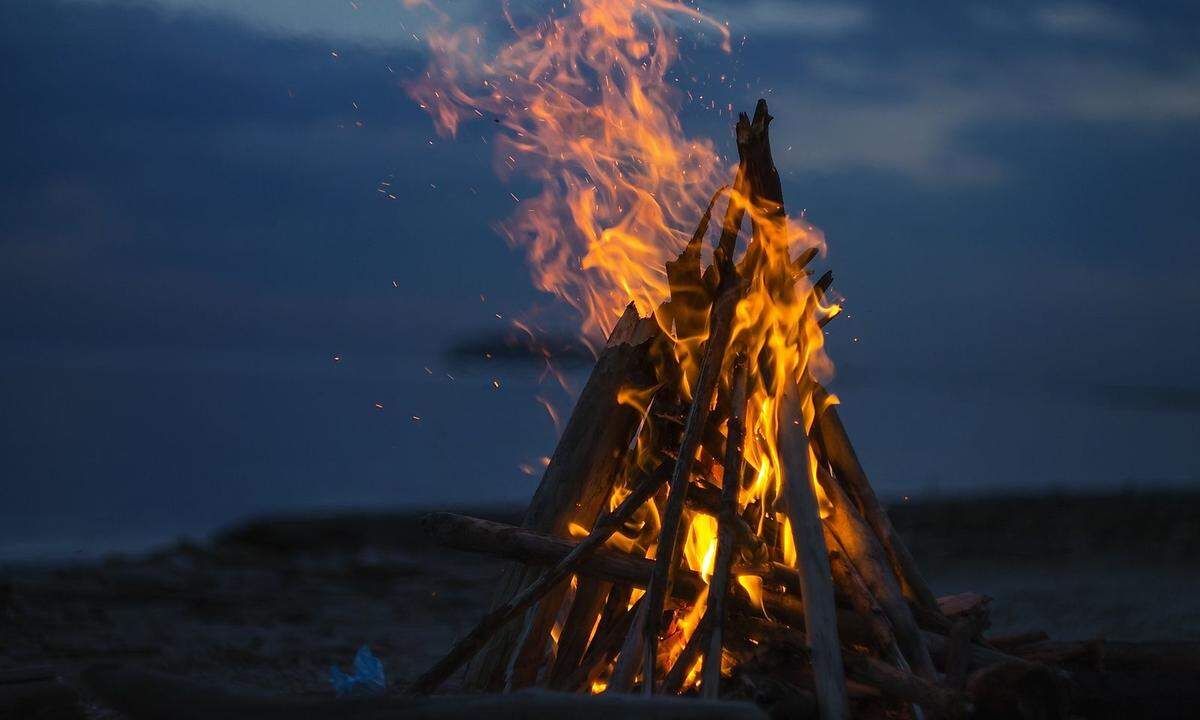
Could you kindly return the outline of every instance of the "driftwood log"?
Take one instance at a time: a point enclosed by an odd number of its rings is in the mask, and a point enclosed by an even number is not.
[[[552,565],[573,551],[576,542],[529,531],[521,527],[450,513],[431,513],[423,519],[424,528],[436,542],[451,548],[480,553],[532,565]],[[643,588],[649,584],[654,565],[652,560],[603,550],[599,550],[582,561],[577,568],[578,574]],[[766,613],[802,630],[805,626],[804,605],[797,593],[782,593],[766,589],[761,593]],[[839,633],[848,641],[868,644],[872,643],[870,631],[862,619],[850,610],[837,609],[835,616]],[[678,568],[671,595],[684,602],[692,602],[706,586],[698,573],[686,568]],[[732,610],[751,615],[761,614],[763,609],[735,589],[728,597]],[[998,662],[1014,659],[1009,655],[972,645],[973,663],[976,649],[984,651],[983,661],[975,663],[976,668],[988,664],[987,659]],[[945,637],[937,635],[940,649],[944,646]],[[743,574],[742,569],[735,566],[732,573]]]
[[[785,392],[779,430],[784,492],[800,570],[801,592],[803,598],[805,623],[815,681],[815,693],[821,720],[844,720],[848,715],[845,681],[836,616],[832,576],[816,497],[811,478],[808,439],[805,431],[798,387],[790,382]]]
[[[917,674],[931,681],[935,679],[936,672],[914,617],[881,546],[872,530],[863,519],[840,483],[832,478],[822,467],[818,469],[818,478],[832,506],[825,523],[836,537],[851,563],[860,575],[890,622],[901,650]]]
[[[625,387],[650,387],[654,380],[650,359],[651,347],[660,330],[652,319],[641,319],[631,303],[613,330],[584,387],[522,522],[527,529],[567,537],[569,522],[591,525],[609,496],[622,457],[641,418],[634,408],[618,403],[618,392]],[[513,651],[521,629],[511,624],[497,633],[469,666],[465,686],[476,689],[497,689],[504,681],[504,664],[512,656],[515,673],[510,679],[515,687],[531,683],[531,665],[538,662],[566,586],[531,610],[523,635],[524,641],[518,652]],[[508,569],[501,581],[492,607],[500,607],[537,579],[537,570],[516,564]]]
[[[821,389],[814,393],[814,405],[819,411],[815,422],[817,441],[823,456],[857,506],[860,513],[873,530],[881,543],[901,584],[902,591],[911,601],[932,612],[938,612],[936,600],[920,572],[914,559],[903,542],[873,490],[846,431],[835,404],[830,404],[827,394]]]

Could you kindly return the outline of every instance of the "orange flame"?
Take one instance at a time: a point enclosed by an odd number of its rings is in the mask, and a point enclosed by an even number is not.
[[[409,93],[431,114],[440,133],[452,136],[467,118],[493,115],[503,131],[495,151],[501,173],[519,172],[541,184],[540,194],[521,200],[518,210],[500,228],[511,243],[526,250],[536,287],[555,294],[582,313],[585,335],[596,341],[609,332],[624,307],[633,300],[645,316],[668,296],[663,264],[679,252],[708,198],[727,173],[710,140],[685,135],[677,111],[682,94],[666,75],[678,55],[678,20],[688,20],[716,31],[728,50],[728,29],[676,0],[575,0],[565,12],[524,28],[510,21],[514,39],[492,55],[480,28],[440,29],[425,33],[433,61],[421,81],[409,85]]]

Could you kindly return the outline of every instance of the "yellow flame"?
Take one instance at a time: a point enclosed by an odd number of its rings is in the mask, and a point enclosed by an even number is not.
[[[710,582],[715,562],[717,547],[717,535],[718,523],[716,518],[710,515],[702,513],[695,513],[692,518],[683,548],[683,554],[688,567],[699,573],[706,584]]]
[[[739,584],[747,593],[753,604],[757,606],[765,613],[765,606],[763,600],[763,585],[761,577],[753,575],[738,575],[736,579]]]

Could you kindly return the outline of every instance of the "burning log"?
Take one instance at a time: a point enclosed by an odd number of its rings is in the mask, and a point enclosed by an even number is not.
[[[649,361],[651,347],[660,330],[655,322],[640,318],[631,303],[613,330],[579,398],[525,515],[524,528],[566,537],[570,521],[591,524],[611,492],[619,462],[641,418],[634,408],[618,403],[618,392],[625,387],[649,387],[655,378]],[[519,629],[511,626],[495,634],[469,668],[465,685],[477,689],[495,688],[500,681],[500,675],[516,641]],[[537,662],[559,605],[547,597],[527,623],[526,640],[519,654],[524,661],[516,664],[522,670],[514,680],[519,684],[527,682],[530,662]],[[505,573],[493,606],[498,609],[537,579],[536,571],[516,565]],[[561,603],[563,588],[554,597]]]
[[[748,376],[747,358],[740,354],[734,361],[732,391],[729,401],[730,408],[724,462],[724,472],[720,511],[718,519],[718,544],[704,624],[705,633],[698,633],[704,644],[704,658],[702,662],[702,697],[715,700],[719,695],[721,657],[723,645],[723,631],[725,610],[737,527],[741,525],[737,516],[737,505],[743,459]]]
[[[669,485],[668,505],[664,513],[656,557],[655,572],[647,591],[646,618],[643,633],[646,648],[643,656],[644,692],[652,693],[663,602],[670,591],[677,558],[677,536],[691,477],[691,470],[716,389],[732,329],[733,315],[740,293],[736,275],[732,273],[722,279],[722,286],[713,305],[710,333],[677,458]]]

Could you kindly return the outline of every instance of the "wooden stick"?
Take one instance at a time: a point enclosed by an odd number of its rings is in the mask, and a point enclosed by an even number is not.
[[[714,266],[719,270],[719,285],[710,315],[710,329],[674,472],[671,481],[667,507],[663,517],[656,557],[655,574],[647,591],[647,617],[643,631],[646,648],[643,658],[644,693],[654,693],[654,674],[663,600],[669,595],[675,565],[680,520],[686,500],[693,462],[709,414],[732,331],[734,312],[741,295],[741,285],[733,260],[737,239],[745,214],[744,199],[751,199],[762,190],[768,163],[773,174],[766,128],[769,121],[765,102],[760,99],[753,122],[742,112],[735,130],[740,161],[734,184],[744,198],[732,198],[727,208],[721,236],[714,254]]]
[[[410,691],[414,693],[425,694],[433,691],[452,673],[484,645],[489,638],[519,613],[529,608],[571,574],[610,538],[623,523],[650,498],[661,484],[661,479],[653,475],[643,476],[638,486],[626,497],[618,508],[603,518],[589,534],[554,565],[512,599],[491,611],[441,659],[415,681]]]
[[[575,595],[559,636],[554,663],[546,683],[551,687],[555,687],[571,675],[578,666],[583,656],[592,633],[605,606],[612,584],[596,578],[579,577]]]
[[[425,528],[435,542],[448,547],[487,554],[528,564],[543,565],[556,563],[569,554],[576,545],[573,541],[537,533],[515,526],[449,513],[431,513],[423,519]],[[609,551],[599,550],[583,560],[573,571],[577,574],[643,588],[649,584],[654,565],[652,560]],[[804,627],[805,619],[802,599],[794,592],[782,593],[765,588],[761,594],[766,613],[795,627]],[[692,602],[706,586],[699,574],[687,568],[680,568],[676,573],[672,596],[684,602]],[[849,610],[837,612],[838,631],[850,642],[872,643],[873,639],[863,619]],[[764,609],[737,591],[729,595],[730,609],[747,615],[760,615]],[[746,574],[754,569],[735,566],[731,571],[732,575]],[[944,643],[944,636],[929,634]],[[1013,659],[998,653],[994,654],[1003,659]]]
[[[641,603],[641,598],[632,607],[624,608],[607,624],[603,624],[597,630],[597,634],[575,671],[555,689],[567,691],[588,690],[599,677],[602,671],[612,662],[619,652],[625,640],[629,635]]]
[[[901,584],[905,597],[931,611],[938,612],[936,599],[920,573],[915,561],[895,529],[873,490],[840,418],[836,406],[829,403],[827,394],[821,387],[814,394],[814,404],[818,410],[816,439],[824,457],[881,543]]]
[[[631,303],[614,329],[577,401],[523,521],[525,528],[566,537],[570,521],[589,527],[610,494],[623,449],[627,448],[641,416],[635,409],[617,402],[618,390],[627,386],[648,387],[655,381],[649,355],[653,341],[661,333],[653,318],[641,319]],[[507,626],[490,639],[487,648],[470,664],[465,683],[466,687],[480,690],[497,688],[503,681],[503,670],[511,654],[521,627]],[[520,566],[508,568],[499,585],[492,607],[499,608],[537,579],[537,570]],[[558,610],[548,602],[541,615],[552,619]]]
[[[845,680],[838,636],[837,620],[829,559],[810,473],[809,451],[798,386],[789,382],[783,395],[778,441],[782,464],[784,492],[800,570],[806,632],[810,648],[819,713],[822,720],[845,720],[848,716]]]
[[[912,613],[904,598],[890,565],[872,530],[861,517],[843,488],[823,467],[818,467],[818,479],[832,505],[826,524],[836,536],[851,562],[890,621],[898,643],[917,675],[931,681],[936,680],[936,671]]]
[[[740,294],[739,284],[735,275],[729,275],[718,293],[712,312],[711,328],[687,420],[685,424],[678,454],[670,482],[667,506],[663,514],[654,572],[647,593],[647,614],[643,632],[646,649],[643,655],[644,693],[653,694],[654,670],[663,603],[669,594],[677,559],[678,535],[695,456],[716,389],[730,337],[734,313]]]
[[[645,645],[642,639],[642,630],[645,623],[647,610],[646,596],[638,600],[638,607],[628,632],[624,639],[617,657],[617,661],[609,678],[606,693],[627,693],[632,689],[636,674]]]
[[[825,541],[828,548],[831,571],[835,587],[846,600],[852,609],[864,622],[869,630],[877,649],[885,652],[896,646],[896,637],[886,615],[873,596],[862,577],[848,559],[845,550],[836,536],[827,525],[823,525]]]
[[[726,610],[726,598],[730,589],[730,581],[736,533],[740,520],[737,514],[738,496],[742,471],[749,370],[747,358],[740,353],[733,361],[733,378],[723,466],[724,470],[720,513],[718,517],[718,545],[705,614],[707,635],[704,645],[704,658],[702,668],[702,697],[712,699],[719,698],[721,657],[723,644],[723,629]]]

